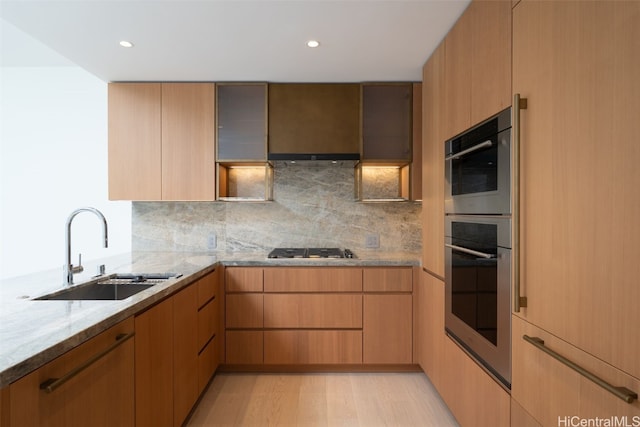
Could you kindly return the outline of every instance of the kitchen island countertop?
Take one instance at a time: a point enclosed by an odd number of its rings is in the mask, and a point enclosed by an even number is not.
[[[123,300],[115,301],[52,301],[36,301],[32,299],[62,289],[62,268],[3,280],[0,284],[0,389],[119,322],[140,312],[212,271],[220,264],[227,266],[418,266],[420,254],[372,252],[357,254],[358,258],[348,259],[268,259],[264,252],[231,253],[138,252],[115,256],[85,263],[85,272],[75,276],[75,283],[87,282],[103,263],[106,267],[106,274],[119,273],[178,273],[183,275],[178,278],[169,280]]]

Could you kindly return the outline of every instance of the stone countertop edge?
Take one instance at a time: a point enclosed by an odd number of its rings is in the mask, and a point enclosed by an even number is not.
[[[35,301],[31,299],[62,288],[57,280],[62,276],[62,269],[3,280],[0,284],[0,389],[8,385],[125,319],[143,311],[165,298],[215,270],[218,265],[267,267],[288,266],[349,267],[420,266],[419,254],[390,254],[378,253],[351,259],[267,259],[263,253],[214,254],[206,253],[150,253],[125,254],[85,263],[85,272],[102,263],[107,264],[107,273],[146,273],[171,272],[182,273],[181,277],[154,286],[150,289],[121,301]],[[75,280],[78,284],[88,280],[91,276]],[[31,325],[32,331],[25,330],[25,325]],[[57,283],[53,289],[44,285]],[[41,323],[33,321],[37,318]]]

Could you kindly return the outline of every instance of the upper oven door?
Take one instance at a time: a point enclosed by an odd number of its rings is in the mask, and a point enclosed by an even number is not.
[[[511,143],[510,108],[445,143],[445,176],[446,180],[445,197],[445,213],[494,215],[511,213],[511,190],[510,185],[511,163]]]

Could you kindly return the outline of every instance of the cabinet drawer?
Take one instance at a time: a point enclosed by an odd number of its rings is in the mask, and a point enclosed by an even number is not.
[[[198,395],[202,392],[209,382],[216,370],[219,364],[218,337],[213,337],[200,352],[198,356],[198,364],[197,368],[198,374]]]
[[[264,328],[362,328],[362,294],[264,294]]]
[[[316,268],[286,268],[269,268],[264,270],[264,288],[265,292],[362,292],[362,269],[358,268],[332,268],[328,267]]]
[[[226,328],[261,328],[263,325],[263,294],[231,294],[226,296]]]
[[[203,307],[210,300],[217,295],[218,272],[217,270],[210,273],[197,281],[198,307],[199,308]]]
[[[523,339],[524,335],[543,339],[545,347],[557,353],[614,386],[621,386],[636,392],[640,392],[640,380],[634,378],[604,362],[514,315],[512,323],[513,338],[512,369],[512,397],[542,425],[558,425],[559,420],[565,417],[578,416],[583,419],[606,418],[627,416],[629,424],[633,419],[640,421],[640,403],[636,400],[629,404],[620,399],[581,375],[556,359]]]
[[[263,331],[226,331],[226,364],[263,364]]]
[[[363,271],[363,282],[364,292],[412,292],[412,277],[413,273],[411,267],[402,268],[365,268]]]
[[[265,364],[357,364],[362,363],[362,331],[310,330],[281,330],[279,331],[265,331],[264,342],[264,356]]]
[[[225,269],[225,288],[227,292],[263,292],[263,268],[257,268],[233,267]]]
[[[207,343],[216,332],[218,324],[218,299],[216,297],[199,310],[197,315],[198,327],[198,351],[202,350]]]
[[[97,426],[133,426],[135,419],[134,351],[135,343],[133,318],[128,318],[18,380],[10,385],[6,396],[8,401],[1,402],[2,406],[8,403],[8,409],[0,421],[1,425],[21,426],[58,426],[81,425],[82,421]],[[47,391],[39,387],[45,382],[52,388]],[[67,377],[67,381],[53,381],[63,379]]]

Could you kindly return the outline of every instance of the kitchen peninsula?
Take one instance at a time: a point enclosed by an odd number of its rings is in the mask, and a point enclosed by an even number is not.
[[[131,322],[136,356],[146,342],[141,334],[148,332],[145,314],[164,306],[166,301],[172,301],[177,310],[177,296],[187,295],[187,289],[194,288],[193,295],[198,294],[209,276],[214,278],[210,301],[215,301],[217,314],[212,314],[214,323],[211,341],[216,337],[214,365],[225,365],[224,337],[224,269],[256,269],[262,275],[263,270],[282,271],[327,269],[334,270],[351,270],[357,279],[355,286],[349,293],[349,298],[354,299],[362,311],[363,298],[381,297],[380,293],[369,295],[365,286],[363,295],[362,272],[374,269],[389,271],[402,270],[408,273],[408,287],[392,295],[401,295],[407,302],[405,309],[408,319],[408,358],[403,362],[409,370],[412,363],[411,326],[411,300],[413,275],[417,273],[418,255],[413,253],[378,253],[357,258],[330,259],[268,259],[265,253],[224,254],[139,252],[98,261],[93,265],[87,262],[87,270],[92,271],[100,263],[106,264],[108,273],[174,272],[183,275],[154,286],[122,301],[33,301],[34,298],[59,288],[59,272],[53,271],[7,280],[3,284],[0,338],[3,343],[0,359],[0,381],[3,399],[2,414],[12,406],[11,394],[12,384],[20,383],[20,378],[70,354],[78,347],[127,322]],[[358,359],[340,363],[347,365],[352,363],[363,364],[362,347],[359,348]],[[203,390],[211,376],[200,379],[199,390]],[[197,394],[182,413],[186,416],[197,398]],[[351,334],[362,334],[362,324],[357,324]],[[334,295],[314,288],[314,295]],[[369,315],[374,319],[385,311],[377,310]],[[279,365],[305,363],[289,360]],[[284,329],[289,330],[291,325],[284,325]],[[135,371],[136,385],[139,377]]]

